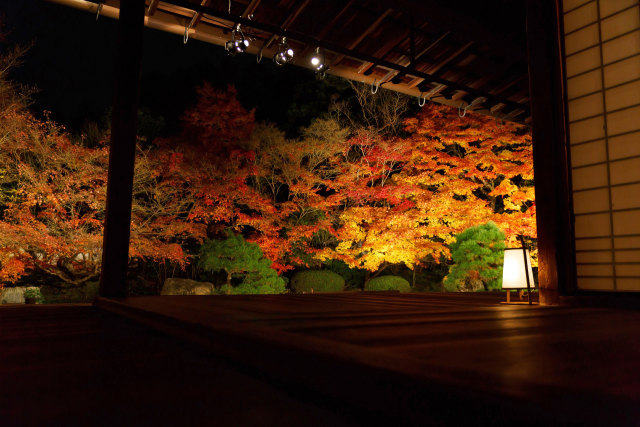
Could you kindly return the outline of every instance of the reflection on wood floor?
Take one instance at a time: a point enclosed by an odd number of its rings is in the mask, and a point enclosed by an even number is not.
[[[640,312],[634,310],[503,305],[504,294],[429,294],[345,293],[329,294],[266,296],[174,296],[129,298],[122,300],[98,299],[96,307],[75,305],[0,307],[0,386],[5,397],[0,403],[1,413],[17,424],[85,423],[156,422],[162,424],[216,422],[223,425],[337,425],[371,423],[403,424],[604,424],[634,425],[640,413]]]

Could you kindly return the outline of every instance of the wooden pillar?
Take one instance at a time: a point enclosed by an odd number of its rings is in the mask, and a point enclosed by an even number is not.
[[[128,263],[133,181],[137,125],[137,115],[140,81],[143,32],[144,26],[145,0],[122,0],[120,6],[115,73],[114,96],[112,114],[106,209],[103,246],[102,269],[100,284],[100,295],[107,297],[126,297],[126,274]]]
[[[570,180],[567,155],[564,69],[560,31],[561,15],[558,0],[545,1],[535,0],[527,0],[527,33],[530,93],[531,97],[533,152],[538,235],[540,304],[557,304],[559,296],[571,293],[575,287],[575,265],[572,239],[573,229],[571,218]]]

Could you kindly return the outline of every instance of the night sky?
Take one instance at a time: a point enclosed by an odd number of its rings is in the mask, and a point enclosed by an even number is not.
[[[257,120],[274,122],[290,134],[327,110],[331,96],[339,93],[344,96],[347,92],[348,83],[343,80],[329,77],[319,82],[311,71],[290,65],[276,67],[269,57],[258,64],[254,55],[228,56],[223,48],[191,39],[185,46],[181,36],[146,28],[145,33],[140,106],[154,117],[162,117],[166,124],[164,132],[169,133],[178,130],[180,113],[195,102],[195,87],[206,80],[221,88],[229,84],[236,85],[239,99],[246,108],[256,108]],[[37,87],[32,110],[38,114],[44,110],[50,111],[52,118],[73,132],[80,132],[87,121],[102,121],[111,104],[117,21],[102,16],[96,23],[94,15],[41,0],[2,1],[0,8],[5,36],[2,50],[17,44],[33,44],[22,65],[13,71],[11,80]]]

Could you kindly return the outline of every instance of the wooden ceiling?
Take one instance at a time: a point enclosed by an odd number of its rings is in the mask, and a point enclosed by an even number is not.
[[[417,101],[426,98],[436,102],[473,110],[508,120],[524,123],[530,122],[528,75],[525,36],[524,3],[505,0],[481,1],[403,0],[147,0],[146,26],[182,35],[186,40],[195,39],[223,46],[231,37],[231,30],[238,24],[251,41],[247,52],[271,61],[282,36],[295,52],[293,64],[311,68],[310,59],[318,46],[323,50],[330,74],[371,84],[373,90],[378,86],[417,97]],[[114,18],[118,16],[119,1],[51,0],[67,5]]]

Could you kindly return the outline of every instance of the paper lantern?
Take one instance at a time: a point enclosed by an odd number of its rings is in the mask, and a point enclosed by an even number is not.
[[[524,250],[521,248],[509,248],[504,251],[503,277],[502,284],[502,289],[527,289],[527,278],[525,273],[525,269],[528,270],[529,280],[529,284],[531,288],[535,287],[533,273],[530,258],[530,254],[528,249]],[[525,259],[526,261],[526,268],[525,265]]]

